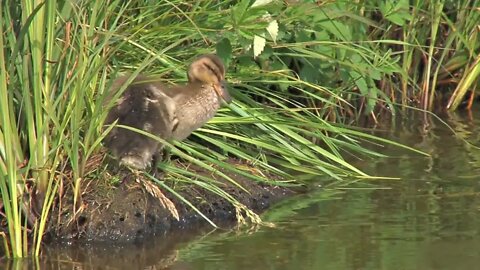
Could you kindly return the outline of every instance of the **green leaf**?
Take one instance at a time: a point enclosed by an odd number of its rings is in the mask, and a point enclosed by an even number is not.
[[[216,53],[224,62],[227,67],[232,57],[232,48],[230,40],[228,38],[224,38],[216,44]]]
[[[243,0],[232,8],[232,13],[234,20],[235,24],[239,24],[244,20],[245,14],[249,6],[250,0]]]
[[[384,3],[380,3],[379,7],[381,12],[386,19],[400,26],[405,25],[405,22],[411,20],[412,16],[409,9],[409,1],[405,0],[395,1],[389,0]]]
[[[325,30],[329,32],[334,35],[337,39],[345,41],[351,41],[352,39],[351,27],[348,25],[338,21],[326,21],[317,24],[319,32],[320,31]]]
[[[318,73],[318,68],[316,68],[313,66],[309,64],[305,64],[301,69],[299,73],[300,78],[305,81],[312,83],[317,83]]]

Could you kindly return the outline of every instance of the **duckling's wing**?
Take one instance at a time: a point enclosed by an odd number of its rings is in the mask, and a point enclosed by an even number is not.
[[[113,102],[113,107],[110,109],[104,122],[107,125],[111,124],[118,119],[120,121],[131,111],[135,96],[131,94],[136,90],[129,84],[118,99]],[[129,75],[125,75],[115,79],[103,104],[106,108],[112,105],[111,102],[113,98],[117,95],[118,91],[124,88],[125,84],[130,77]]]
[[[118,119],[118,124],[132,127],[149,133],[158,137],[166,140],[171,138],[173,128],[176,123],[175,110],[175,104],[172,99],[162,92],[163,86],[156,83],[147,83],[141,82],[130,85],[122,97],[122,104],[125,108],[117,106],[116,111],[120,117]],[[110,139],[111,143],[107,145],[111,150],[119,159],[122,164],[139,169],[143,169],[147,167],[151,164],[152,157],[162,146],[157,140],[144,135],[138,132],[122,128],[113,128],[114,137]]]
[[[120,97],[111,104],[113,99],[120,90],[125,84],[129,77],[130,76],[121,76],[115,80],[110,89],[106,99],[103,103],[104,107],[108,107],[113,105],[108,112],[108,113],[104,122],[104,129],[106,130],[110,124],[113,124],[116,120],[118,124],[123,124],[128,114],[132,109],[132,105],[134,105],[134,95],[132,96],[133,89],[132,89],[131,85],[126,88]],[[105,144],[112,152],[115,156],[119,156],[122,151],[115,145],[123,145],[124,138],[122,136],[119,140],[118,137],[120,128],[113,127],[104,139]]]
[[[155,107],[157,111],[158,119],[157,118],[158,125],[162,126],[162,138],[166,139],[170,139],[173,131],[178,124],[177,109],[178,111],[177,103],[175,99],[174,99],[166,93],[167,89],[165,86],[159,84],[153,83],[148,86],[151,96],[149,102],[151,102],[151,106]]]

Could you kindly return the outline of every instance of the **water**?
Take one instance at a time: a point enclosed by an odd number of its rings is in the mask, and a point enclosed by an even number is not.
[[[42,269],[255,269],[476,269],[480,259],[480,180],[480,150],[463,140],[479,146],[480,111],[471,116],[458,114],[445,115],[444,120],[455,130],[455,134],[438,120],[428,121],[428,125],[423,124],[421,115],[412,115],[390,131],[376,133],[429,153],[429,157],[392,146],[374,148],[391,157],[373,159],[354,162],[358,167],[369,174],[396,177],[401,179],[359,181],[341,188],[321,190],[286,200],[263,215],[263,219],[276,223],[274,228],[264,227],[225,231],[211,231],[206,227],[200,232],[184,233],[153,239],[147,243],[128,244],[123,246],[99,245],[89,247],[65,246],[48,248],[44,259],[40,263]],[[5,268],[16,268],[11,261]]]

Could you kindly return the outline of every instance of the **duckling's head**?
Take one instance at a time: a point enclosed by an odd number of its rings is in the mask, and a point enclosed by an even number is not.
[[[222,98],[225,102],[230,103],[232,99],[226,88],[225,77],[225,68],[223,63],[221,59],[215,55],[209,54],[207,55],[203,55],[197,58],[190,66],[187,74],[189,82],[190,83],[200,82],[206,84],[212,85],[218,96]]]

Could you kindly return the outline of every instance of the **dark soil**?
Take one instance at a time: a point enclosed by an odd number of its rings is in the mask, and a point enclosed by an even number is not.
[[[54,209],[52,215],[53,219],[50,225],[50,235],[53,239],[99,241],[121,241],[139,240],[157,234],[165,234],[180,230],[208,225],[207,221],[190,207],[169,192],[160,188],[151,181],[126,170],[122,170],[115,174],[103,172],[102,180],[91,180],[84,185],[81,203],[78,208],[78,214],[73,215],[73,201],[65,202],[60,201]],[[247,192],[220,177],[215,177],[222,189],[257,214],[263,211],[282,198],[296,194],[292,189],[252,181],[242,176],[223,171],[238,182]],[[187,199],[205,215],[218,225],[235,224],[237,212],[231,203],[217,195],[194,184],[187,184],[176,181],[167,175],[163,182]],[[197,175],[214,176],[211,172],[195,166],[190,165],[189,170],[194,171]],[[117,184],[112,186],[112,175],[118,179]],[[178,213],[178,220],[172,214],[176,209]],[[175,162],[176,166],[182,166],[180,162]],[[63,198],[74,198],[71,194]],[[231,163],[239,163],[232,159]]]

